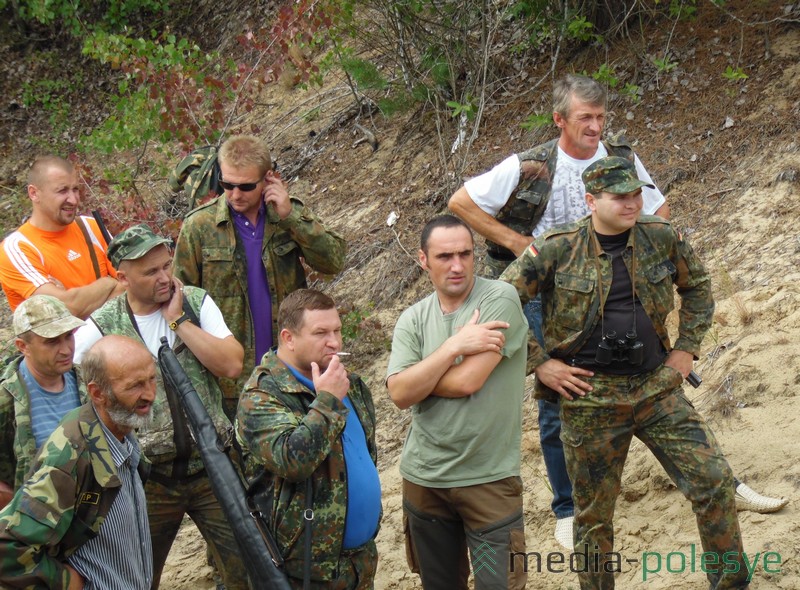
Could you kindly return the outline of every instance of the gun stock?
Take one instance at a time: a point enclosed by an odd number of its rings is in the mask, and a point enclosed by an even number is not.
[[[172,388],[180,399],[210,480],[212,488],[231,527],[254,590],[291,590],[286,575],[279,569],[283,564],[277,545],[263,522],[257,524],[259,513],[248,510],[244,485],[233,463],[225,451],[210,417],[198,395],[165,338],[162,338],[158,356],[158,362],[164,378],[165,387]]]

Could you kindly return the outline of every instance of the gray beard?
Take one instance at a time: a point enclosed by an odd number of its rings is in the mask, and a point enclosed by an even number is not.
[[[152,405],[147,415],[138,415],[134,410],[130,410],[121,405],[113,394],[107,395],[109,404],[106,410],[109,416],[115,424],[121,427],[129,428],[137,430],[148,427],[151,421],[152,415]]]

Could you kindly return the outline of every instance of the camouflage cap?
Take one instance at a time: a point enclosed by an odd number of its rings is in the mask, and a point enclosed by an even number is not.
[[[54,297],[47,295],[34,295],[20,304],[16,309],[13,316],[13,327],[15,336],[19,336],[26,332],[31,331],[35,334],[44,338],[53,338],[64,334],[84,325],[85,322],[72,315],[64,303]]]
[[[168,238],[161,237],[155,234],[149,226],[145,224],[141,224],[128,228],[113,238],[108,247],[107,256],[116,270],[123,260],[134,260],[142,257],[155,247],[164,244],[169,245],[172,241]]]
[[[600,159],[593,163],[583,172],[582,177],[587,192],[593,194],[604,192],[616,194],[626,194],[645,186],[654,189],[654,185],[639,180],[637,174],[634,163],[626,158],[614,156],[608,156]]]

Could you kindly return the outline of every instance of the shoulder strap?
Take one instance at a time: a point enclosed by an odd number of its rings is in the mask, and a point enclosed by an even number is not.
[[[191,305],[187,297],[184,297],[182,303],[182,309],[184,313],[188,316],[188,320],[192,322],[196,326],[200,327],[200,321],[197,315]],[[202,299],[205,300],[205,294]]]
[[[95,251],[94,246],[89,235],[85,220],[81,216],[77,217],[80,221],[78,225],[82,233],[87,245],[91,259],[96,279],[100,279],[101,277],[99,263]]]

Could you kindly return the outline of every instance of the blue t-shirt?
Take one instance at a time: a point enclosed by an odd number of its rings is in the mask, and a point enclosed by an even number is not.
[[[61,392],[53,392],[45,391],[38,383],[30,372],[24,359],[20,364],[19,371],[29,393],[30,403],[31,426],[37,450],[39,449],[58,425],[65,414],[81,405],[75,373],[71,370],[64,374],[65,386]]]
[[[347,507],[343,545],[344,549],[356,548],[374,538],[381,512],[381,490],[378,471],[370,456],[365,433],[350,398],[346,395],[343,402],[349,410],[342,438],[346,470],[347,498]],[[313,382],[292,366],[286,365],[298,381],[316,393]]]

